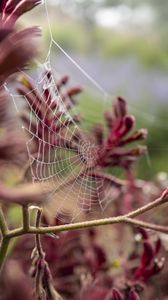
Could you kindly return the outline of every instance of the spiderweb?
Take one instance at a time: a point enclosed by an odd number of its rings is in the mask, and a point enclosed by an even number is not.
[[[81,80],[83,87],[84,77],[88,90],[88,85],[90,85],[90,90],[94,90],[95,94],[101,101],[101,114],[110,107],[109,101],[110,97],[103,87],[78,64],[57,42],[53,37],[47,5],[47,1],[45,0],[43,5],[45,9],[50,35],[50,42],[48,52],[44,63],[39,63],[39,74],[41,75],[36,74],[37,79],[33,81],[33,87],[24,97],[30,112],[28,127],[22,127],[27,131],[30,138],[27,142],[27,147],[30,164],[32,178],[35,183],[37,181],[42,183],[42,189],[49,191],[48,208],[54,214],[59,211],[61,218],[66,215],[70,211],[72,220],[76,219],[84,213],[94,211],[98,206],[101,212],[104,212],[109,203],[118,197],[119,193],[117,188],[97,175],[94,163],[97,153],[97,147],[89,137],[89,131],[94,120],[94,110],[92,109],[92,118],[88,120],[86,116],[82,123],[78,124],[73,116],[79,114],[79,106],[74,106],[69,110],[65,104],[62,94],[55,84],[55,77],[59,78],[60,73],[69,74],[70,67],[76,69],[77,76],[70,81],[79,84]],[[49,104],[42,117],[40,113],[42,109],[43,102],[39,103],[38,107],[34,107],[34,102],[31,105],[27,100],[28,96],[34,95],[33,101],[35,101],[36,95],[39,94],[41,98],[46,97],[45,93],[46,89],[49,91],[47,96]],[[59,53],[64,59],[63,69],[53,67],[52,48],[56,48]],[[53,116],[52,122],[48,125],[44,120],[47,115]],[[11,94],[18,109],[18,94],[11,93]],[[53,131],[54,121],[63,130]],[[34,144],[38,145],[36,151],[32,150]],[[145,115],[148,119],[153,116]],[[41,137],[37,134],[41,130]],[[49,77],[47,72],[51,72]]]

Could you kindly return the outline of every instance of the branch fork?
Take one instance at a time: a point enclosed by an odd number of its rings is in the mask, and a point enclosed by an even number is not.
[[[54,226],[50,226],[46,227],[40,226],[40,221],[42,210],[39,206],[37,214],[36,226],[31,226],[30,223],[29,213],[29,209],[28,205],[22,207],[23,224],[21,228],[10,230],[8,229],[2,209],[0,209],[0,227],[2,239],[0,251],[0,269],[2,269],[3,264],[7,255],[8,246],[11,239],[21,236],[25,234],[36,234],[36,245],[40,246],[39,239],[39,235],[43,234],[56,233],[66,231],[81,229],[101,226],[106,225],[122,223],[127,224],[133,226],[143,227],[152,230],[160,232],[168,235],[168,227],[166,226],[159,225],[142,221],[143,220],[134,219],[142,214],[168,202],[168,187],[162,194],[161,196],[152,202],[129,213],[125,215],[119,215],[121,216],[99,219],[88,221],[62,225]]]

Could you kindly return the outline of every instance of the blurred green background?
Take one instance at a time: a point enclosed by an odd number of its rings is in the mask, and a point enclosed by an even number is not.
[[[130,113],[133,113],[137,118],[137,125],[148,128],[149,134],[147,142],[148,148],[148,155],[140,160],[138,171],[138,176],[145,178],[150,178],[160,171],[168,172],[168,38],[168,0],[59,0],[47,0],[45,4],[32,12],[32,19],[34,23],[42,24],[44,41],[42,48],[46,50],[47,55],[51,38],[51,31],[53,39],[95,79],[113,98],[119,94],[128,100]],[[83,100],[79,101],[80,110],[84,113],[88,122],[98,121],[101,114],[101,94],[97,98],[90,93],[88,87],[87,94]],[[60,74],[64,72],[78,80],[78,74],[70,66],[66,66],[63,56],[57,51],[57,47],[52,47],[51,52],[55,67]],[[86,88],[87,86],[86,82],[81,79],[80,83]]]

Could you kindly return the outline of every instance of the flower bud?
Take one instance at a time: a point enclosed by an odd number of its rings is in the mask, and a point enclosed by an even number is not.
[[[129,295],[129,300],[140,300],[139,296],[138,295],[135,291],[131,291]]]
[[[127,104],[125,100],[121,97],[117,97],[117,98],[113,105],[114,109],[114,111],[115,117],[120,118],[124,117],[127,113]]]
[[[82,92],[82,89],[80,87],[76,86],[69,88],[67,92],[67,96],[71,97],[78,94]]]
[[[17,19],[22,15],[28,11],[32,9],[36,6],[40,4],[41,4],[42,1],[40,0],[30,0],[28,1],[24,0],[20,1],[12,0],[10,1],[4,1],[6,2],[1,9],[3,14],[3,23],[7,24],[14,25]]]
[[[144,243],[144,251],[142,257],[141,262],[143,266],[148,266],[153,258],[154,254],[153,248],[150,242],[146,241]]]
[[[106,121],[107,126],[110,130],[112,128],[113,124],[113,120],[112,113],[107,111],[107,112],[104,113],[104,117]]]
[[[96,139],[98,145],[102,145],[103,141],[103,128],[101,124],[96,124],[93,129],[93,133]]]
[[[131,115],[127,115],[129,116],[126,116],[124,120],[125,130],[125,134],[131,130],[132,130],[135,124],[135,117]]]
[[[69,76],[65,75],[60,78],[60,79],[56,84],[58,90],[60,90],[60,88],[64,85],[66,85],[69,79]]]
[[[124,299],[119,290],[115,288],[113,288],[112,293],[112,300],[124,300]]]

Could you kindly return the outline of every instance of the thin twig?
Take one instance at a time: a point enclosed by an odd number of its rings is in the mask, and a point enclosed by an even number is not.
[[[35,241],[37,250],[40,257],[43,258],[44,256],[44,254],[41,243],[40,235],[37,231],[35,238]],[[37,211],[36,223],[36,227],[34,227],[38,229],[37,230],[39,229],[41,220],[42,210],[40,207]]]
[[[36,227],[29,226],[27,229],[27,225],[13,230],[8,231],[7,227],[3,214],[0,214],[0,224],[3,240],[2,238],[2,243],[0,251],[0,258],[1,266],[5,258],[9,242],[10,239],[19,236],[26,234],[36,234],[36,243],[39,254],[43,255],[43,251],[41,245],[40,236],[38,236],[42,234],[53,233],[58,233],[58,232],[74,230],[87,228],[100,226],[113,224],[122,223],[146,228],[168,234],[168,227],[154,224],[146,222],[140,220],[132,219],[163,204],[168,201],[168,189],[166,189],[160,197],[154,201],[129,213],[125,215],[114,217],[95,220],[75,223],[69,224],[60,225],[56,226],[40,227],[41,214],[42,212],[40,207],[37,214]]]
[[[168,187],[162,194],[161,196],[152,202],[148,203],[148,204],[141,207],[136,210],[135,210],[131,212],[124,216],[126,217],[133,218],[138,216],[146,212],[163,204],[167,202],[168,202]]]
[[[8,229],[7,225],[3,212],[1,208],[0,209],[0,228],[2,235],[3,236],[7,234],[8,233]]]
[[[144,206],[125,215],[114,217],[99,219],[95,220],[76,223],[60,225],[56,226],[40,227],[31,227],[29,228],[29,232],[26,232],[21,228],[10,231],[11,232],[7,235],[11,238],[22,235],[28,233],[36,234],[57,233],[59,232],[72,230],[81,229],[92,227],[121,223],[129,224],[137,226],[145,227],[149,229],[158,231],[166,233],[168,233],[168,227],[163,226],[145,222],[137,220],[132,220],[133,218],[142,214],[167,202],[168,200],[168,189],[166,190],[165,190],[161,196],[154,201]]]
[[[123,223],[125,224],[142,227],[168,234],[168,227],[154,224],[152,223],[144,222],[140,220],[129,218],[125,216],[121,216],[117,217],[105,218],[104,219],[89,221],[70,224],[59,225],[57,226],[40,227],[38,228],[34,227],[30,227],[29,232],[25,232],[21,229],[23,228],[13,230],[7,235],[11,238],[23,235],[24,234],[41,234],[56,233],[65,231],[69,231],[88,228],[101,226],[108,225]]]
[[[0,269],[1,271],[4,264],[7,254],[8,246],[9,246],[10,238],[6,237],[5,236],[2,240],[0,250]]]
[[[141,227],[155,231],[162,233],[168,234],[168,226],[164,226],[155,224],[134,219],[125,217],[123,223],[128,224],[129,226],[129,224],[137,227]]]
[[[29,206],[27,205],[23,205],[22,208],[23,223],[23,228],[27,233],[29,230],[29,225],[30,227],[29,220]]]
[[[0,270],[2,270],[3,265],[5,261],[5,259],[7,255],[8,246],[10,241],[10,238],[8,236],[9,231],[8,228],[3,212],[1,208],[0,209],[0,227],[2,238],[0,248]]]

